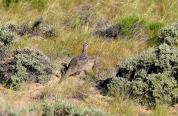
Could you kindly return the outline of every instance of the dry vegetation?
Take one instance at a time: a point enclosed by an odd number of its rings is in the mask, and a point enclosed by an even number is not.
[[[0,0],[0,26],[4,25],[10,22],[14,22],[17,24],[21,24],[25,23],[32,24],[35,19],[40,16],[44,17],[45,22],[53,26],[56,31],[57,36],[44,38],[39,36],[37,37],[32,37],[28,35],[23,36],[18,39],[9,46],[8,49],[13,50],[26,47],[36,49],[41,51],[51,59],[53,65],[58,68],[60,64],[57,64],[60,57],[67,56],[74,56],[80,54],[83,42],[87,41],[89,44],[89,55],[96,58],[100,65],[98,66],[99,72],[107,68],[115,66],[125,61],[129,57],[138,54],[151,46],[156,46],[156,41],[159,29],[166,25],[170,24],[178,19],[178,0]],[[85,80],[81,79],[77,76],[68,78],[59,84],[59,79],[55,76],[47,83],[43,85],[34,83],[23,83],[18,90],[8,89],[3,86],[0,86],[0,115],[15,115],[20,116],[31,115],[35,116],[44,115],[67,115],[67,113],[75,114],[76,112],[82,115],[88,115],[94,115],[133,116],[139,115],[158,116],[163,116],[178,115],[177,106],[159,105],[153,108],[147,108],[146,106],[142,106],[125,96],[119,95],[115,95],[115,97],[103,96],[94,86],[93,75],[94,72],[87,76]],[[125,27],[124,34],[129,36],[120,36],[113,40],[109,41],[92,34],[97,21],[102,19],[106,19],[113,24],[121,23]],[[149,40],[142,42],[138,36],[130,36],[128,32],[135,19],[143,24],[146,29],[146,34],[148,34]],[[85,4],[87,3],[94,7],[95,16],[92,20],[92,22],[86,22],[80,19],[78,12],[81,4]],[[55,111],[57,107],[62,107],[62,111]],[[60,114],[57,112],[62,112],[65,114]]]

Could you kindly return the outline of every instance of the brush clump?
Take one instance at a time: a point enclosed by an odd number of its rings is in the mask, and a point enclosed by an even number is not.
[[[110,85],[111,89],[111,91],[114,87],[117,91],[121,92],[123,91],[132,98],[136,99],[141,103],[145,105],[153,106],[157,104],[167,103],[170,104],[174,103],[175,98],[176,98],[175,90],[177,86],[177,82],[178,80],[177,76],[178,72],[178,50],[176,47],[172,47],[166,44],[161,44],[161,45],[155,48],[151,48],[147,50],[140,55],[136,57],[128,59],[128,60],[120,65],[117,71],[117,76],[116,74],[117,79],[112,81]]]
[[[164,43],[168,43],[166,44],[173,46],[177,46],[178,36],[178,22],[176,23],[175,23],[171,25],[169,25],[160,30],[160,34],[159,35],[158,40],[160,44]]]
[[[17,35],[14,33],[15,27],[15,25],[11,24],[9,24],[0,28],[0,42],[4,44],[5,46],[9,46],[13,41],[17,39]]]
[[[41,84],[48,82],[51,76],[53,68],[47,56],[46,56],[42,53],[38,51],[26,48],[22,49],[18,49],[12,52],[9,51],[4,49],[1,50],[2,53],[0,54],[5,54],[1,61],[0,67],[0,77],[1,83],[8,87],[16,87],[20,86],[21,83],[26,82],[30,82],[43,83]]]

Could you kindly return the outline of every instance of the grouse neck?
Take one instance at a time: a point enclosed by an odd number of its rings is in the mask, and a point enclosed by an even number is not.
[[[87,51],[88,50],[84,47],[82,51],[81,57],[84,58],[88,58]]]

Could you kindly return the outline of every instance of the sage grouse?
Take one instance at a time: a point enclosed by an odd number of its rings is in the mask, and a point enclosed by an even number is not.
[[[95,63],[95,59],[91,59],[89,58],[87,53],[88,51],[88,45],[89,47],[88,43],[85,42],[83,45],[83,49],[81,55],[80,55],[76,57],[72,58],[67,68],[67,70],[65,76],[71,76],[79,74],[81,74],[79,73],[83,71],[86,72],[89,70],[93,70],[92,69]]]

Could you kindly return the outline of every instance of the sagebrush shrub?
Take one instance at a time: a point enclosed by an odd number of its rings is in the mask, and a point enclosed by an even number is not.
[[[12,32],[16,32],[17,31],[17,27],[18,27],[16,22],[15,21],[11,21],[7,23],[3,26],[2,27],[1,29],[4,30]]]
[[[26,23],[22,24],[18,26],[16,31],[17,35],[22,36],[30,34],[32,31],[31,27]]]
[[[160,44],[165,43],[169,45],[173,46],[177,45],[178,41],[178,23],[174,23],[174,24],[167,26],[161,29],[160,32],[158,39],[158,40]]]
[[[115,39],[120,35],[121,27],[120,25],[113,25],[105,29],[97,30],[94,32],[94,34],[100,37],[110,38],[114,38]]]
[[[56,36],[55,28],[51,25],[46,25],[48,26],[44,26],[42,30],[42,36],[44,36],[46,38]]]
[[[6,28],[1,28],[0,31],[0,42],[2,42],[5,46],[9,46],[13,41],[13,40],[17,39],[17,37],[15,33],[10,30],[12,28],[8,27]]]
[[[139,99],[140,103],[145,104],[152,106],[158,103],[173,103],[176,96],[175,95],[174,90],[177,86],[178,78],[178,69],[177,71],[178,63],[178,48],[174,47],[172,47],[166,44],[163,44],[158,47],[149,49],[138,56],[130,59],[125,62],[119,66],[116,77],[117,76],[118,80],[112,81],[111,85],[110,83],[111,88],[116,88],[113,90],[118,90],[124,92],[124,91],[133,98],[135,99]]]
[[[146,78],[138,78],[132,81],[129,81],[125,78],[121,78],[121,77],[114,80],[113,80],[109,86],[110,94],[113,95],[118,94],[118,92],[123,95],[129,95],[130,97],[131,98],[137,101],[143,105],[146,105],[151,107],[156,105],[158,104],[162,104],[166,103],[167,104],[173,104],[175,100],[177,94],[176,93],[177,81],[167,73],[159,73],[157,74],[151,74]]]
[[[31,49],[26,48],[24,49],[19,49],[15,51],[10,53],[11,55],[10,60],[6,60],[10,58],[8,57],[6,57],[3,59],[4,61],[0,66],[1,83],[5,85],[6,86],[10,86],[17,87],[21,84],[19,83],[28,82],[33,82],[42,83],[42,84],[48,81],[49,81],[50,78],[52,73],[52,67],[48,58],[40,52],[35,50],[31,50]]]

